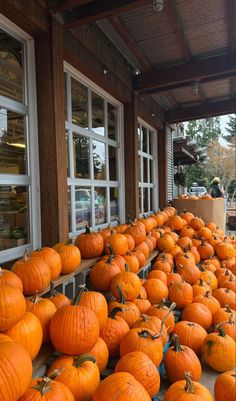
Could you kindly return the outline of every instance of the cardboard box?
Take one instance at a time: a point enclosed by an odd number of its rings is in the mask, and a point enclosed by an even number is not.
[[[213,222],[222,229],[225,230],[226,220],[226,216],[224,199],[222,197],[221,199],[205,200],[206,199],[201,200],[201,199],[197,200],[187,199],[173,199],[173,205],[177,210],[179,214],[185,210],[193,213],[194,215],[202,218],[206,223]]]

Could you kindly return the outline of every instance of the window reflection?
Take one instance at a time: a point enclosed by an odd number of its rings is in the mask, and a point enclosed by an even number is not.
[[[97,179],[102,180],[106,179],[106,159],[105,144],[94,140],[93,143],[93,155],[94,175],[94,179]]]
[[[74,158],[74,173],[76,178],[89,178],[90,176],[90,153],[89,142],[90,142],[89,138],[81,136],[77,134],[73,134],[73,138]]]
[[[112,221],[116,220],[119,216],[119,189],[117,188],[110,188],[110,209],[111,221]]]
[[[76,186],[75,189],[75,200],[76,222],[76,230],[80,230],[86,226],[91,226],[91,209],[92,205],[91,192],[91,188],[89,187],[80,187]]]
[[[143,158],[143,182],[148,182],[148,160],[147,158]]]
[[[92,128],[94,132],[98,134],[103,136],[105,135],[104,116],[104,100],[98,95],[94,93],[92,93]]]
[[[148,204],[148,188],[143,188],[143,211],[144,213],[149,211]]]
[[[117,107],[114,106],[109,103],[107,104],[108,116],[108,137],[111,139],[116,140],[117,138]]]
[[[147,153],[148,151],[148,141],[147,136],[148,138],[148,132],[146,128],[144,127],[142,127],[142,135],[143,133],[142,137],[143,135],[142,142],[142,151]]]
[[[109,179],[113,181],[117,181],[118,180],[117,171],[117,148],[110,146],[108,147],[109,159]]]
[[[141,128],[139,124],[138,127],[138,149],[141,150]]]
[[[76,80],[72,78],[71,80],[72,102],[72,123],[79,126],[83,128],[88,128],[88,91],[86,87]]]
[[[107,222],[107,216],[106,207],[107,201],[106,192],[106,188],[99,187],[95,187],[95,219],[96,225],[98,225],[103,224]]]

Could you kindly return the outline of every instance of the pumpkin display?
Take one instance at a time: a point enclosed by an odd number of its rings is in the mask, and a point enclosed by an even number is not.
[[[117,314],[117,315],[121,317],[126,321],[130,328],[132,326],[136,320],[140,318],[140,312],[138,308],[133,302],[127,301],[125,299],[122,291],[120,287],[118,285],[117,289],[120,295],[120,300],[118,301],[114,300],[114,301],[109,302],[108,307],[109,314],[114,308],[121,308],[120,312],[119,310]]]
[[[207,335],[203,342],[201,350],[202,355],[204,360],[210,367],[219,372],[223,372],[231,370],[235,367],[236,345],[234,340],[230,336],[226,335],[221,327],[218,327],[218,333],[211,333]]]
[[[97,362],[97,365],[99,369],[100,373],[104,371],[106,367],[108,362],[109,354],[108,348],[104,340],[100,337],[99,336],[98,340],[94,346],[88,353],[90,355],[94,356]]]
[[[63,383],[70,390],[74,397],[76,401],[90,401],[100,382],[100,375],[96,360],[92,355],[82,354],[84,355],[74,356],[62,355],[51,365],[47,375],[50,377],[50,374],[54,374],[55,370],[57,372],[54,376],[54,380],[58,382]]]
[[[24,394],[18,401],[55,401],[53,400],[62,401],[75,401],[75,400],[71,392],[63,383],[57,382],[46,377],[40,379],[36,379],[36,384],[34,384],[29,388],[27,390]]]
[[[31,381],[32,373],[32,362],[30,357],[27,351],[20,345],[12,341],[5,341],[0,343],[0,399],[3,401],[17,401],[25,392],[29,386]]]
[[[3,284],[16,288],[17,288],[23,292],[23,285],[21,279],[14,273],[6,269],[2,269],[0,266],[0,285]]]
[[[173,336],[173,345],[167,351],[164,357],[164,364],[166,372],[167,377],[171,383],[184,379],[184,375],[186,371],[190,372],[192,380],[199,381],[202,371],[200,361],[193,350],[187,346],[180,344],[178,336],[175,333]]]
[[[107,260],[107,261],[102,260],[97,262],[92,268],[89,275],[90,282],[95,289],[102,291],[109,291],[110,289],[112,279],[119,273],[121,272],[120,268],[116,263],[112,264],[113,257],[111,254]]]
[[[159,390],[160,386],[160,377],[158,371],[156,367],[149,357],[145,353],[138,351],[134,351],[125,355],[120,359],[116,365],[115,369],[115,373],[120,372],[127,372],[131,374],[145,389],[147,391],[151,398],[155,396]]]
[[[88,352],[97,342],[99,335],[99,323],[95,312],[87,307],[83,306],[77,305],[77,297],[75,297],[72,305],[67,305],[57,310],[53,316],[50,323],[50,339],[55,349],[60,352],[70,355],[77,355]]]
[[[232,370],[233,371],[228,371],[218,376],[215,382],[214,389],[215,400],[218,401],[235,401],[236,387],[236,372]]]
[[[175,323],[174,315],[173,311],[176,305],[173,301],[170,307],[165,306],[165,301],[163,298],[160,303],[160,304],[153,305],[148,309],[146,313],[150,316],[154,316],[158,318],[159,318],[162,322],[163,320],[167,330],[167,332],[169,335],[173,330]]]
[[[51,280],[56,280],[59,276],[61,272],[62,266],[62,264],[60,256],[56,250],[52,248],[48,247],[43,247],[32,252],[30,256],[37,256],[43,259],[48,266],[49,266],[51,274]]]
[[[163,348],[167,342],[168,338],[167,328],[166,328],[165,324],[165,320],[161,320],[155,316],[149,316],[145,314],[141,314],[140,318],[133,324],[132,328],[145,328],[149,329],[158,334],[161,335],[162,338]]]
[[[81,255],[80,251],[76,246],[72,244],[72,240],[68,239],[65,243],[59,243],[53,246],[54,249],[59,253],[61,260],[61,275],[68,274],[74,271],[80,266],[81,260]]]
[[[209,308],[203,304],[201,303],[196,302],[186,306],[183,310],[182,315],[182,319],[187,321],[194,322],[199,324],[207,331],[209,330],[212,324],[212,314]]]
[[[94,394],[92,401],[126,401],[152,401],[149,395],[142,385],[128,372],[118,372],[109,376],[104,380],[100,384]]]
[[[76,238],[74,244],[80,251],[82,259],[87,259],[99,257],[102,253],[104,249],[104,240],[101,234],[95,232],[91,232],[89,227],[86,227],[86,229],[85,233],[79,234]]]
[[[52,280],[50,287],[50,298],[49,298],[52,303],[56,306],[56,309],[60,309],[62,307],[66,305],[69,305],[71,302],[68,297],[61,293],[55,290],[55,285],[53,281]]]
[[[182,345],[185,345],[192,349],[199,356],[201,352],[201,348],[203,341],[207,335],[207,333],[205,329],[197,323],[195,322],[191,322],[185,321],[184,320],[176,323],[174,328],[173,330],[173,334],[177,334]]]
[[[193,291],[192,286],[184,281],[180,281],[182,282],[177,282],[170,286],[169,289],[169,299],[170,301],[175,303],[178,309],[182,309],[189,304],[191,304],[193,299]]]
[[[152,304],[156,304],[160,303],[163,298],[167,298],[168,296],[168,288],[161,280],[154,278],[150,278],[152,279],[148,279],[143,285],[147,292],[148,299],[151,303]]]
[[[36,357],[39,351],[42,344],[43,338],[43,330],[40,322],[38,318],[32,313],[26,312],[20,321],[10,328],[4,331],[3,333],[11,338],[15,342],[23,346],[23,348],[27,350],[32,360]]]
[[[209,391],[206,387],[199,383],[191,380],[190,376],[186,371],[185,376],[185,380],[181,380],[176,382],[170,386],[165,394],[163,401],[214,401]]]
[[[146,232],[144,224],[141,222],[134,222],[136,223],[130,222],[128,227],[126,229],[125,233],[130,234],[133,238],[135,242],[135,245],[138,246],[146,237]]]
[[[26,310],[26,302],[21,290],[10,286],[5,284],[0,284],[0,332],[11,327],[17,323],[23,316]]]
[[[117,289],[119,288],[121,289],[125,300],[128,301],[132,301],[137,298],[141,290],[141,284],[140,280],[138,276],[132,272],[127,271],[127,272],[117,274],[112,280],[111,282],[111,286],[110,290],[113,295],[117,298],[119,298],[120,294],[119,290]]]
[[[42,258],[35,256],[29,256],[25,253],[24,257],[15,262],[12,267],[12,271],[21,279],[23,286],[23,293],[26,295],[32,295],[45,289],[49,286],[51,279],[51,274],[50,269],[48,265]]]

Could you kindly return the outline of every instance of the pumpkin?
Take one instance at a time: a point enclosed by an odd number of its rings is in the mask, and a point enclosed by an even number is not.
[[[61,259],[59,255],[56,251],[55,249],[48,247],[43,247],[45,248],[38,249],[32,252],[30,256],[37,256],[43,259],[48,266],[49,266],[51,274],[51,280],[56,280],[59,276],[61,272],[62,266]]]
[[[166,273],[162,272],[164,271],[157,270],[153,270],[148,273],[147,279],[156,278],[160,280],[166,285],[167,285],[167,277]]]
[[[200,228],[205,226],[205,224],[203,220],[202,219],[198,217],[195,217],[191,219],[189,223],[190,227],[191,227],[196,231],[198,231]]]
[[[120,295],[120,300],[118,301],[116,300],[109,302],[108,307],[109,314],[114,308],[121,308],[121,310],[116,314],[121,317],[126,321],[130,328],[132,326],[136,320],[140,317],[140,312],[138,308],[133,302],[127,301],[125,299],[121,288],[118,285],[117,289]]]
[[[36,379],[36,383],[31,386],[18,401],[55,401],[53,400],[60,401],[75,401],[75,400],[70,390],[63,384],[50,379],[46,377],[41,379]]]
[[[195,322],[199,324],[207,331],[209,330],[212,324],[212,314],[209,308],[203,304],[195,302],[186,306],[183,310],[182,314],[182,318],[183,320]]]
[[[190,212],[185,211],[181,213],[180,212],[180,217],[186,221],[188,225],[190,222],[194,217],[194,215]]]
[[[174,258],[175,258],[177,254],[182,253],[183,253],[183,251],[181,247],[175,244],[174,248],[170,251],[170,253],[173,257]]]
[[[202,346],[201,351],[203,358],[207,365],[208,365],[215,370],[219,372],[224,372],[228,370],[232,370],[235,366],[236,345],[234,340],[230,336],[226,335],[221,327],[218,327],[218,333],[211,333],[207,335],[203,342]]]
[[[164,225],[165,219],[162,213],[159,212],[155,214],[154,213],[153,217],[156,221],[157,225],[157,227],[162,227]]]
[[[199,278],[200,280],[201,273],[197,266],[195,265],[190,266],[188,265],[184,266],[180,264],[179,263],[177,270],[178,273],[183,277],[186,282],[190,284],[194,284]]]
[[[202,266],[201,265],[200,271],[201,269],[201,274],[200,278],[209,285],[212,291],[216,290],[218,287],[218,282],[216,276],[210,271],[206,269]],[[200,282],[201,281],[197,281],[196,284],[199,284]]]
[[[235,251],[233,245],[229,243],[225,242],[220,242],[215,248],[216,253],[217,257],[221,260],[233,258],[235,255]]]
[[[166,344],[168,339],[168,335],[167,330],[165,324],[165,320],[161,320],[155,316],[149,316],[145,314],[141,314],[140,318],[133,324],[132,328],[146,328],[151,330],[156,333],[161,334],[162,338],[163,348]]]
[[[138,351],[134,351],[125,355],[120,359],[116,365],[115,369],[115,373],[120,372],[127,372],[131,374],[145,389],[152,398],[156,395],[159,390],[160,386],[160,377],[158,371],[156,367],[149,357],[145,353]]]
[[[99,335],[99,323],[95,312],[86,306],[76,305],[79,301],[76,295],[72,305],[67,305],[60,309],[58,309],[51,319],[50,328],[50,336],[52,344],[57,351],[70,355],[76,355],[88,352],[97,342]]]
[[[227,305],[225,307],[221,308],[216,312],[214,313],[213,318],[213,325],[216,326],[216,325],[225,321],[229,320],[229,319],[232,313],[234,317],[234,320],[236,320],[236,312],[233,310]]]
[[[182,280],[182,278],[180,274],[172,272],[168,273],[167,274],[167,284],[168,288],[173,284],[177,282],[181,282]]]
[[[119,273],[121,272],[120,268],[119,267],[116,263],[112,264],[113,257],[114,256],[110,255],[106,262],[102,260],[97,262],[92,268],[89,275],[90,282],[94,288],[99,290],[102,291],[109,291],[110,289],[112,279]]]
[[[206,264],[213,264],[216,268],[216,269],[220,268],[220,263],[217,257],[215,256],[209,259],[205,259],[203,262],[203,267]]]
[[[180,232],[180,236],[183,237],[189,237],[191,239],[193,238],[195,234],[195,230],[191,227],[187,225],[188,226],[186,226],[183,228],[182,229]]]
[[[174,248],[175,244],[175,243],[172,237],[167,233],[162,236],[157,240],[157,244],[158,248],[160,251],[164,251],[168,253],[169,252]]]
[[[81,260],[81,254],[79,249],[74,245],[73,245],[71,240],[70,239],[63,243],[59,243],[52,247],[59,253],[61,260],[61,275],[68,274],[74,271],[80,266]]]
[[[21,279],[14,273],[6,269],[2,269],[0,266],[0,285],[3,284],[5,284],[12,287],[17,288],[23,292],[23,285]]]
[[[192,246],[190,250],[189,248],[189,253],[190,253],[194,256],[195,260],[195,263],[198,264],[200,262],[201,258],[199,253],[196,247]]]
[[[153,230],[153,229],[157,227],[156,221],[152,216],[148,217],[144,215],[143,216],[143,217],[138,219],[138,221],[142,223],[143,225],[144,223],[146,233],[148,233]]]
[[[231,314],[228,321],[223,322],[218,325],[221,327],[222,327],[224,332],[236,341],[236,327],[235,316],[232,314]],[[218,327],[217,325],[214,331],[217,332],[217,327]]]
[[[76,401],[90,401],[93,395],[99,384],[100,380],[100,375],[96,360],[93,356],[84,354],[79,356],[72,356],[64,355],[59,357],[50,367],[48,373],[48,377],[56,371],[57,372],[54,376],[54,380],[58,382],[63,383],[70,390],[74,397]]]
[[[49,298],[52,303],[56,306],[56,309],[60,309],[62,307],[66,305],[68,305],[72,302],[68,299],[68,297],[61,293],[55,290],[55,285],[53,281],[51,282],[50,291],[50,298]]]
[[[147,292],[148,299],[151,303],[152,304],[158,304],[163,298],[167,298],[168,296],[168,288],[161,280],[154,278],[150,278],[152,279],[148,279],[143,285]]]
[[[215,400],[218,401],[233,401],[235,400],[236,388],[236,372],[232,370],[233,371],[228,371],[218,376],[215,382],[214,389]]]
[[[23,316],[26,310],[26,302],[21,290],[17,288],[12,287],[5,284],[0,284],[0,331],[7,329],[11,327],[17,323]]]
[[[29,386],[31,381],[32,373],[32,362],[30,357],[27,351],[20,345],[12,341],[6,341],[0,343],[0,399],[3,401],[17,401],[25,392]]]
[[[165,394],[163,401],[214,401],[208,389],[201,384],[197,382],[191,380],[190,376],[186,371],[185,376],[185,380],[178,381],[170,386]]]
[[[205,329],[197,323],[193,322],[184,321],[180,321],[175,324],[175,326],[172,333],[178,335],[181,344],[187,346],[193,350],[199,356],[201,352],[201,348],[203,341],[207,335],[207,333]]]
[[[156,261],[160,260],[163,261],[168,262],[172,269],[174,267],[174,263],[173,256],[169,253],[165,252],[163,253],[159,253],[159,254],[155,260]]]
[[[179,240],[178,238],[177,245],[179,246],[183,249],[182,250],[186,251],[187,249],[191,249],[192,245],[192,243],[191,239],[187,236],[182,236]]]
[[[146,314],[150,316],[154,316],[158,318],[162,321],[163,321],[166,327],[167,331],[169,335],[173,330],[175,323],[174,315],[173,311],[176,305],[173,303],[168,307],[166,306],[164,302],[166,300],[162,299],[160,304],[154,305],[153,305],[147,310]]]
[[[104,241],[105,245],[105,252],[110,255],[110,251],[108,245],[112,247],[114,254],[119,255],[125,255],[128,251],[128,241],[124,234],[118,233],[115,231],[113,229],[111,235],[107,236]]]
[[[51,275],[50,268],[42,258],[34,256],[27,256],[27,253],[25,253],[24,257],[13,264],[12,271],[21,279],[23,286],[23,293],[26,295],[31,295],[37,292],[43,291],[45,289],[49,286],[51,279]]]
[[[148,259],[150,254],[150,250],[149,247],[145,241],[142,241],[140,244],[135,247],[135,250],[142,251],[144,253],[146,260]]]
[[[182,309],[189,304],[191,304],[193,299],[193,290],[190,284],[189,284],[184,281],[180,281],[182,282],[177,282],[173,284],[169,287],[169,299],[170,301],[175,303],[178,309]]]
[[[154,261],[154,263],[152,267],[153,270],[159,270],[167,274],[168,273],[170,273],[172,268],[169,262],[163,259],[159,259],[159,260]]]
[[[8,336],[1,333],[0,334],[0,344],[4,342],[13,342],[13,340]]]
[[[177,215],[175,215],[169,218],[167,223],[169,227],[173,230],[177,231],[181,231],[181,230],[183,227],[183,221],[181,217]]]
[[[122,340],[129,330],[129,326],[128,325],[124,319],[117,315],[118,311],[119,313],[123,309],[118,307],[111,310],[110,314],[109,314],[105,324],[101,330],[100,332],[100,336],[105,342],[108,348],[110,358],[111,357],[117,357],[119,354],[119,349],[121,340]]]
[[[225,289],[226,288],[231,290],[235,292],[236,292],[236,279],[231,275],[228,281],[223,285]]]
[[[197,249],[200,255],[201,259],[208,259],[214,255],[214,250],[213,246],[208,243],[209,242],[202,241],[202,242],[198,247]]]
[[[127,264],[130,271],[130,272],[137,273],[139,269],[139,261],[138,259],[133,253],[129,252],[125,255],[122,256],[124,257],[126,264]]]
[[[98,257],[103,253],[104,247],[104,240],[100,233],[92,232],[90,232],[90,228],[86,226],[86,230],[85,233],[79,234],[76,238],[74,244],[80,251],[82,259],[90,259]]]
[[[231,307],[235,306],[235,294],[232,290],[224,288],[219,288],[213,292],[213,296],[218,300],[221,306],[221,307],[225,307],[227,304]]]
[[[144,240],[143,243],[144,241],[147,245],[149,249],[149,253],[151,254],[152,253],[154,249],[154,245],[151,239],[149,239],[151,238],[147,236]]]
[[[210,311],[211,311],[212,315],[220,309],[220,304],[217,300],[216,298],[211,295],[211,291],[207,291],[204,295],[199,295],[193,299],[193,303],[201,303],[206,306],[207,306]]]
[[[197,297],[197,296],[206,294],[206,292],[209,292],[211,295],[212,293],[210,286],[201,279],[199,281],[198,279],[198,284],[194,284],[192,287],[193,291],[193,298]]]
[[[133,238],[130,234],[126,233],[124,234],[127,239],[128,243],[128,249],[129,251],[133,251],[135,247],[135,242]]]
[[[26,300],[26,310],[29,312],[33,313],[39,320],[41,324],[43,331],[43,343],[44,343],[50,340],[49,331],[50,322],[52,317],[55,313],[57,309],[56,308],[56,307],[50,300],[46,298],[42,298],[37,295],[29,299],[28,297]]]
[[[130,223],[125,232],[125,233],[129,234],[133,237],[136,246],[140,244],[146,237],[146,232],[144,224],[141,222],[135,222],[137,223],[130,222]]]
[[[201,227],[197,232],[197,237],[203,240],[210,240],[212,236],[212,232],[209,228],[205,227]]]
[[[138,328],[134,328],[129,330],[129,331],[122,340],[120,344],[120,356],[122,357],[127,354],[133,351],[139,351],[143,352],[149,356],[149,357],[155,365],[155,366],[159,366],[161,362],[162,358],[163,350],[163,346],[161,337],[157,334],[149,329]]]
[[[193,380],[199,381],[202,373],[201,365],[199,360],[195,353],[192,349],[187,346],[180,344],[178,336],[175,333],[173,336],[173,345],[167,351],[164,357],[164,364],[166,372],[167,377],[171,383],[184,379],[184,374],[186,371],[190,373]]]
[[[149,300],[145,298],[143,298],[139,295],[134,301],[133,299],[133,302],[138,308],[141,314],[146,313],[146,312],[151,306],[151,304]]]
[[[102,381],[97,389],[94,394],[92,401],[126,401],[152,401],[149,395],[144,388],[130,373],[126,372],[119,372],[111,375],[107,377]]]
[[[104,340],[100,337],[99,336],[98,340],[94,346],[89,352],[88,354],[94,356],[97,362],[97,365],[101,374],[106,368],[108,362],[109,354],[108,348]]]
[[[112,256],[112,260],[111,264],[118,265],[120,269],[121,272],[123,272],[127,269],[125,269],[126,260],[122,257],[124,256],[119,255],[115,255],[113,249],[109,244],[108,247],[110,251],[110,255],[106,255],[102,256],[99,260],[99,262],[102,261],[108,261],[108,260],[111,254]]]
[[[39,351],[42,344],[43,336],[43,332],[41,324],[38,318],[32,313],[26,312],[20,321],[10,328],[4,331],[3,333],[11,338],[15,342],[23,346],[23,348],[27,350],[32,360],[36,357]]]
[[[120,273],[117,275],[112,279],[111,284],[110,290],[113,295],[117,298],[119,298],[120,294],[117,288],[119,287],[122,291],[125,300],[128,301],[132,301],[137,298],[141,290],[141,284],[140,280],[138,276],[132,272],[126,271],[128,272]]]
[[[194,255],[188,252],[181,253],[183,252],[176,254],[175,261],[176,266],[177,270],[179,267],[190,267],[188,268],[194,267],[196,263],[195,264],[195,260]]]
[[[137,250],[137,249],[131,253],[132,255],[136,256],[137,260],[138,258],[139,264],[139,268],[143,267],[144,266],[146,262],[146,258],[144,254],[141,250]]]

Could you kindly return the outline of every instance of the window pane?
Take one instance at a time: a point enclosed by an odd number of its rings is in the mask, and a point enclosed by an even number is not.
[[[70,174],[70,164],[69,159],[70,161],[69,150],[69,134],[67,130],[66,132],[66,145],[67,161],[67,175],[69,178]]]
[[[92,128],[94,132],[98,134],[103,136],[105,135],[104,116],[104,100],[98,95],[94,93],[92,93]]]
[[[141,156],[138,156],[138,165],[139,177],[139,181],[142,182],[142,175],[141,160]]]
[[[93,155],[94,175],[94,179],[97,179],[102,180],[106,179],[106,163],[105,148],[105,144],[97,141],[93,141]]]
[[[153,155],[153,135],[154,135],[150,130],[149,132],[149,154]]]
[[[116,181],[118,180],[117,167],[117,148],[110,146],[108,147],[109,157],[109,180]]]
[[[148,153],[147,140],[147,134],[148,136],[147,129],[144,127],[142,127],[143,140],[142,143],[143,141],[142,146],[143,144],[142,148],[142,151]]]
[[[151,160],[149,160],[150,172],[150,177],[149,182],[152,183],[153,183],[153,161]]]
[[[0,173],[19,174],[27,174],[27,154],[26,149],[25,126],[25,117],[19,114],[1,108],[0,111]]]
[[[92,205],[91,194],[91,188],[89,187],[80,187],[76,186],[75,189],[75,200],[76,222],[76,231],[80,230],[86,226],[90,226],[92,225],[91,220],[91,209]]]
[[[73,144],[74,164],[75,162],[74,168],[74,172],[75,178],[90,178],[90,153],[89,142],[89,138],[85,137],[79,135],[74,133],[73,136]]]
[[[119,217],[119,189],[117,188],[110,188],[110,209],[111,221],[113,221]]]
[[[148,208],[148,188],[143,188],[143,212],[147,212],[149,211]]]
[[[68,120],[67,105],[67,75],[68,74],[64,73],[64,104],[65,118],[66,122]]]
[[[103,224],[107,222],[107,217],[106,206],[107,202],[106,195],[106,188],[96,187],[95,190],[95,224],[98,225]]]
[[[117,107],[114,106],[109,103],[107,103],[108,117],[108,138],[115,140],[117,139],[117,111],[118,111]]]
[[[88,92],[87,88],[76,80],[72,78],[71,79],[72,103],[72,123],[77,125],[83,128],[88,128]]]
[[[0,29],[0,91],[0,95],[22,102],[24,101],[24,81],[23,76],[24,76],[22,67],[23,63],[24,52],[24,48],[23,44]]]
[[[28,234],[29,232],[29,219],[28,206],[29,202],[28,197],[28,187],[22,186],[0,185],[0,250],[7,249],[24,245],[30,242]]]
[[[72,188],[68,187],[68,192],[67,190],[68,198],[68,212],[69,228],[69,232],[73,231],[72,230],[71,217],[71,189]]]
[[[155,209],[154,204],[154,198],[153,200],[154,194],[154,189],[152,188],[150,188],[150,211],[154,211],[154,207]]]
[[[141,129],[139,124],[138,127],[138,149],[141,150]]]
[[[143,157],[143,182],[148,182],[148,159]]]
[[[139,213],[142,213],[142,189],[140,186],[139,191]]]

